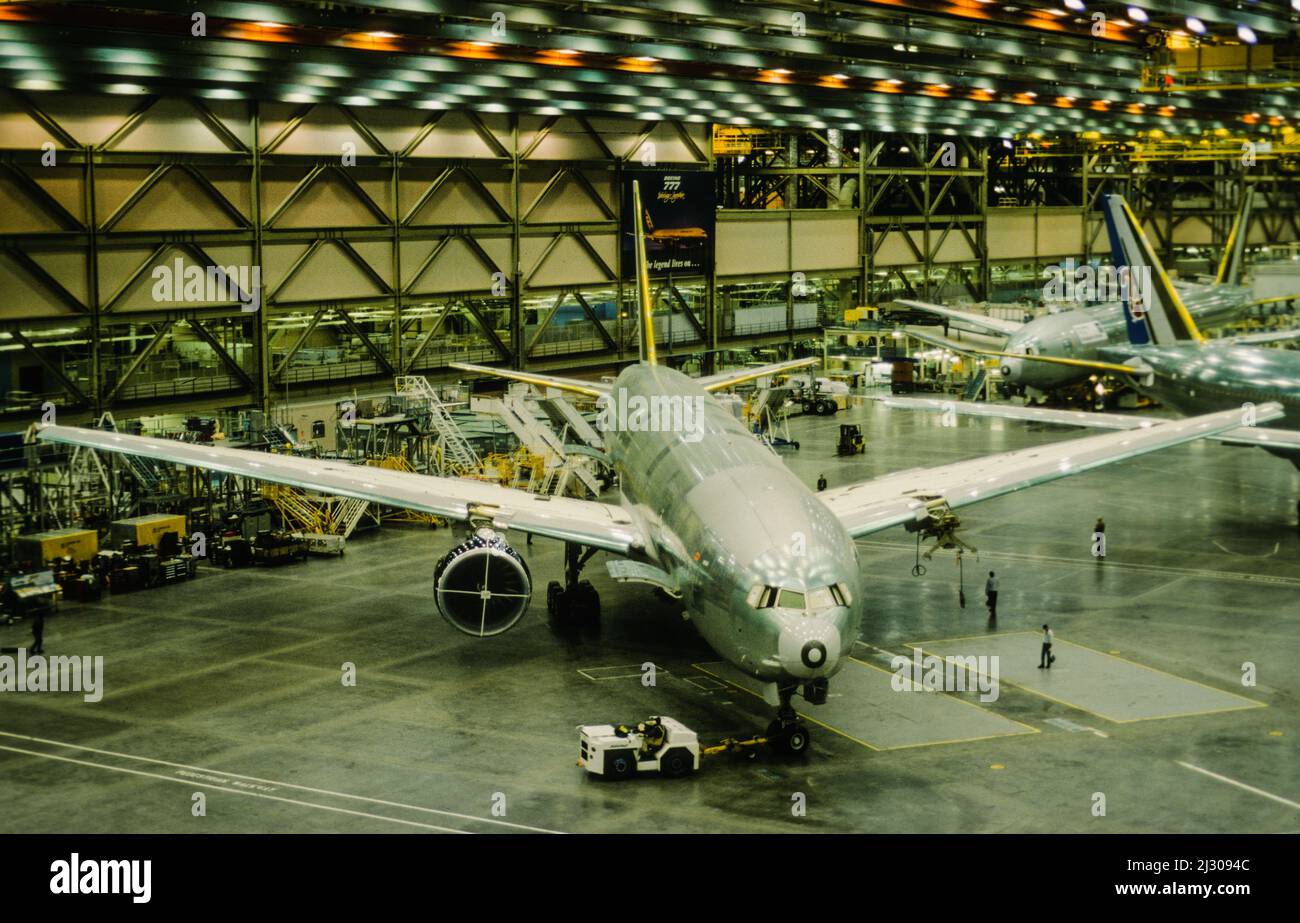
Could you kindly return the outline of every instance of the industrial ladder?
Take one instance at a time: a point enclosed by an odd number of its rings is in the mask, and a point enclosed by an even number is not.
[[[479,470],[480,461],[473,448],[460,430],[433,388],[424,376],[398,376],[395,381],[395,390],[398,395],[423,403],[430,413],[430,423],[435,433],[441,474],[467,475]]]
[[[968,383],[964,393],[964,400],[969,401],[973,401],[981,397],[988,372],[987,368],[981,366]]]
[[[549,478],[550,490],[544,481],[539,492],[558,495],[564,492],[570,475],[578,478],[593,496],[599,496],[601,487],[589,469],[585,458],[571,456],[566,452],[563,439],[555,433],[548,421],[544,421],[536,415],[535,406],[529,399],[507,394],[500,403],[497,412],[510,430],[528,450],[542,456],[548,472],[555,471],[560,480],[558,484]]]

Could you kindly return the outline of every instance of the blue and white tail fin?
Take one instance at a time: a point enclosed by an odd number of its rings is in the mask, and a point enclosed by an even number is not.
[[[1178,342],[1205,342],[1177,291],[1172,284],[1135,216],[1121,195],[1109,195],[1105,197],[1104,211],[1114,264],[1121,275],[1122,299],[1130,342],[1134,345],[1167,345]]]

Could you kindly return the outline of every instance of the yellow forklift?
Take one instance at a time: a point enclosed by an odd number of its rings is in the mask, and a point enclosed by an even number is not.
[[[837,448],[837,456],[843,456],[865,453],[865,440],[859,424],[841,424],[839,442]]]

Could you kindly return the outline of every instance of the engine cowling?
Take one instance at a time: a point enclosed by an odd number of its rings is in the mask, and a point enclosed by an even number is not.
[[[477,531],[470,539],[453,549],[440,560],[435,571],[435,598],[440,613],[456,629],[477,637],[487,637],[502,633],[513,627],[528,609],[532,590],[531,575],[521,556],[495,531],[485,528]]]

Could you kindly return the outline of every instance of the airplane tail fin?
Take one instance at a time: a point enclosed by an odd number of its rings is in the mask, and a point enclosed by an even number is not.
[[[653,321],[653,306],[649,286],[648,264],[645,249],[643,214],[639,182],[634,179],[632,183],[634,226],[634,237],[639,315],[639,328],[640,358],[643,363],[653,365],[657,364],[655,333]]]
[[[1215,285],[1238,285],[1242,275],[1245,245],[1247,238],[1255,189],[1255,185],[1247,185],[1244,190],[1239,210],[1233,222],[1215,280]]]
[[[1114,264],[1121,273],[1122,299],[1130,342],[1135,345],[1166,345],[1182,341],[1205,342],[1177,291],[1173,286],[1132,210],[1120,195],[1109,195],[1105,197],[1104,211]]]

